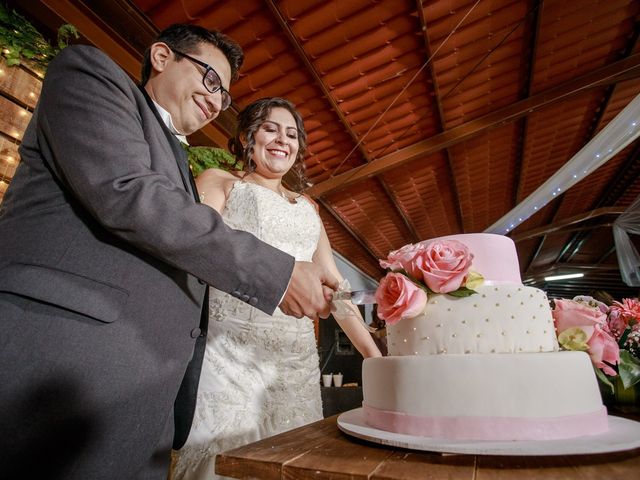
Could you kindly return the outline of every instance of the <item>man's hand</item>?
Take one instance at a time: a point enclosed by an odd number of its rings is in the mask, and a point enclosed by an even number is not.
[[[300,262],[296,261],[290,282],[286,293],[280,305],[281,310],[287,314],[299,318],[306,316],[313,319],[324,318],[328,317],[330,313],[331,297],[331,292],[338,288],[339,282],[324,268],[310,262]]]

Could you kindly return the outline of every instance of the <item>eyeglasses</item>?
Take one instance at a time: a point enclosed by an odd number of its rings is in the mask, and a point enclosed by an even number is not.
[[[206,89],[211,93],[221,92],[221,110],[226,110],[231,105],[232,101],[230,93],[222,85],[220,77],[214,68],[207,64],[182,52],[172,49],[173,52],[184,57],[201,66],[205,69],[202,82]]]

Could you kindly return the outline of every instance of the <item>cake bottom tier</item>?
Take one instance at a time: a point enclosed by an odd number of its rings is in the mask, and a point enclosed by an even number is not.
[[[608,430],[607,412],[602,402],[592,365],[587,353],[563,351],[541,353],[399,356],[365,359],[363,366],[363,410],[366,423],[376,429],[417,436],[493,441],[562,439],[602,433]]]

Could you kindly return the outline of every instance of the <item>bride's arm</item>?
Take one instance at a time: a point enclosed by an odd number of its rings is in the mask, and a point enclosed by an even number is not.
[[[200,196],[201,202],[213,208],[221,214],[223,212],[228,194],[234,182],[239,180],[231,174],[223,170],[214,168],[210,168],[201,173],[196,180],[196,185]]]
[[[364,358],[375,357],[382,356],[366,326],[358,308],[349,301],[339,301],[344,307],[332,313],[337,322],[356,348]],[[322,265],[340,281],[344,280],[335,263],[328,238],[323,225],[320,236],[317,249],[313,257],[313,262]]]

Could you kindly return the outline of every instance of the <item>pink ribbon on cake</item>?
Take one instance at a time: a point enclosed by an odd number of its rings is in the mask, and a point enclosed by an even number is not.
[[[365,421],[368,425],[381,430],[414,436],[433,437],[460,440],[508,441],[519,440],[551,440],[571,438],[602,433],[608,431],[608,420],[606,407],[589,413],[558,417],[541,417],[535,418],[507,417],[435,417],[417,416],[379,409],[363,404],[363,410]]]

